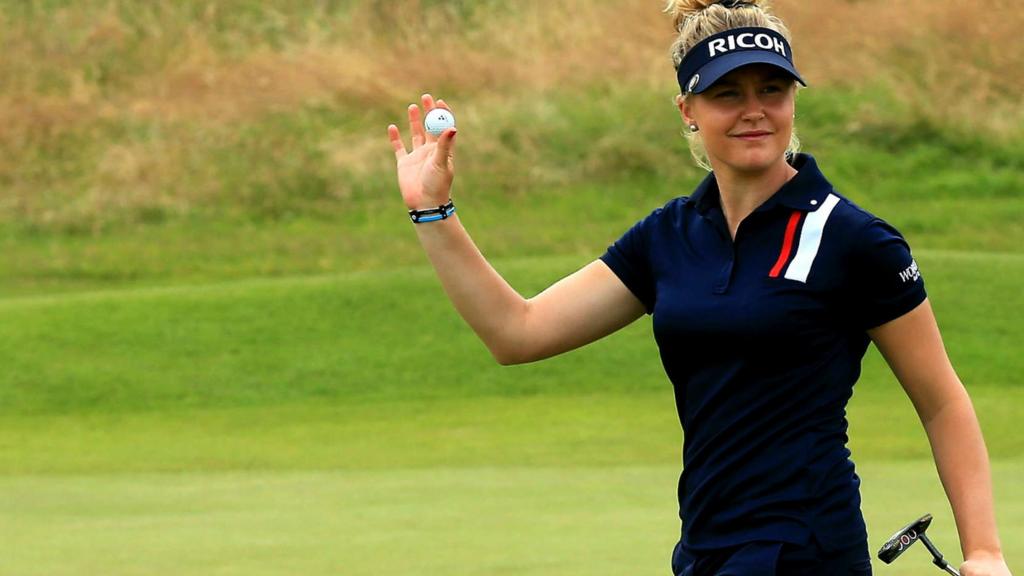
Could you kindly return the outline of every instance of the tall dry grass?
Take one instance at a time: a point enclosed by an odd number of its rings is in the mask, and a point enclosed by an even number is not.
[[[1002,136],[1019,134],[1024,124],[1024,110],[1019,106],[1020,95],[1024,93],[1024,43],[1020,39],[1020,31],[1024,25],[1024,14],[1019,3],[1013,0],[988,0],[984,2],[909,0],[831,0],[808,2],[791,0],[777,2],[779,11],[796,32],[799,63],[819,84],[888,89],[913,112],[940,126],[953,125],[968,131],[980,130]]]
[[[94,228],[124,212],[187,213],[191,205],[219,192],[218,168],[203,162],[203,146],[229,148],[237,143],[229,130],[305,107],[325,107],[353,117],[348,134],[309,134],[334,147],[324,154],[343,170],[364,171],[377,133],[352,133],[400,116],[405,105],[425,89],[490,106],[600,85],[642,86],[672,96],[674,80],[667,51],[674,37],[660,0],[524,0],[520,1],[360,0],[310,3],[182,0],[178,2],[12,0],[8,10],[0,10],[0,40],[6,49],[0,71],[0,219],[44,224],[90,220]],[[999,136],[1018,135],[1024,123],[1018,96],[1024,92],[1024,44],[1017,39],[1024,15],[1010,0],[992,0],[978,4],[952,0],[814,0],[777,0],[776,8],[795,32],[798,63],[814,87],[889,90],[905,112],[922,121]]]
[[[642,82],[671,87],[672,76],[666,53],[673,34],[657,0],[527,0],[509,3],[486,3],[466,16],[462,2],[429,2],[425,0],[354,0],[344,14],[301,5],[282,15],[269,8],[260,18],[283,21],[274,32],[269,24],[236,32],[230,26],[241,26],[208,2],[203,9],[181,10],[172,3],[114,0],[102,3],[84,2],[20,17],[0,16],[6,57],[0,61],[0,102],[6,126],[45,132],[78,120],[130,116],[161,119],[231,120],[312,101],[346,102],[373,106],[411,99],[424,87],[441,87],[464,94],[487,92],[516,93],[569,88],[595,82]],[[1011,0],[970,3],[957,0],[815,0],[776,0],[775,7],[795,32],[799,63],[815,85],[872,85],[885,82],[896,92],[913,93],[912,101],[927,98],[931,107],[988,125],[992,106],[1015,104],[1024,90],[1024,43],[1019,40],[1024,14]],[[1019,121],[1019,117],[994,119],[991,128]]]

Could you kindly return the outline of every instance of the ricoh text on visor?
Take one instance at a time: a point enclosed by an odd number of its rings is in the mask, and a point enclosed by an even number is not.
[[[752,64],[767,64],[775,66],[785,71],[801,84],[806,85],[793,63],[791,47],[786,39],[779,33],[771,29],[754,27],[733,29],[708,37],[692,48],[680,64],[677,71],[677,77],[682,94],[694,93],[699,95],[728,73],[737,68]]]

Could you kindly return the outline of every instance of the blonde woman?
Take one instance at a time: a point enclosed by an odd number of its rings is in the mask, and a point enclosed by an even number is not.
[[[811,156],[797,153],[793,129],[797,84],[804,83],[793,62],[788,29],[760,2],[673,0],[669,6],[679,35],[671,51],[681,91],[676,101],[697,160],[712,171],[691,195],[673,199],[636,224],[595,261],[530,299],[524,299],[487,263],[461,225],[450,198],[456,131],[453,127],[437,137],[425,134],[418,105],[408,110],[413,150],[407,152],[396,125],[387,127],[396,158],[399,186],[422,244],[454,306],[502,364],[533,362],[588,344],[650,313],[665,370],[674,387],[678,412],[685,436],[679,492],[681,537],[671,559],[674,575],[871,574],[866,529],[860,507],[859,482],[847,447],[845,408],[870,341],[875,343],[912,400],[926,429],[961,537],[964,576],[1007,575],[995,524],[987,453],[972,405],[945,353],[919,270],[901,234],[833,189]],[[421,104],[426,111],[447,105],[424,94]]]

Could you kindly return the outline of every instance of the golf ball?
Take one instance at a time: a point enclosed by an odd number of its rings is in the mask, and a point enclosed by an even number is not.
[[[449,110],[442,108],[435,108],[428,113],[424,120],[424,126],[427,132],[434,136],[440,136],[446,129],[455,127],[455,120],[454,116]]]

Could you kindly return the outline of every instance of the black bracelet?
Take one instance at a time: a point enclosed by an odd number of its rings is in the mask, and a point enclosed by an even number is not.
[[[451,199],[445,204],[434,208],[422,210],[409,210],[408,213],[413,223],[423,223],[446,219],[452,215],[455,211],[455,207]]]

